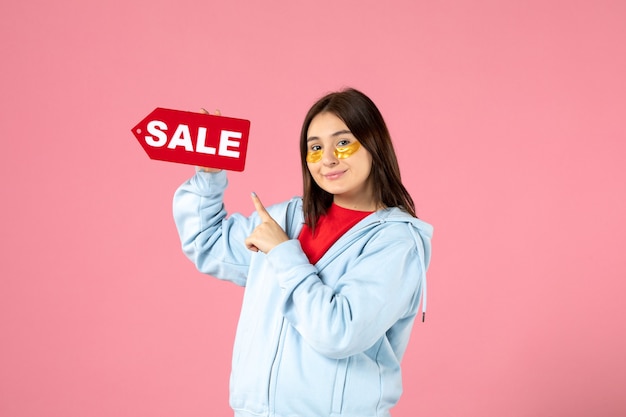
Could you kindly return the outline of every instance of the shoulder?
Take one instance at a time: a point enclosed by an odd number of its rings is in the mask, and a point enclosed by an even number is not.
[[[380,224],[380,232],[388,234],[397,233],[401,235],[407,234],[412,235],[416,233],[429,238],[432,237],[433,229],[432,225],[418,218],[414,217],[397,207],[382,209],[373,214],[373,218],[377,220]]]
[[[380,247],[385,247],[397,249],[402,248],[416,250],[422,255],[429,257],[433,228],[430,224],[420,219],[414,217],[399,208],[388,208],[374,213],[373,217],[379,224],[373,229],[368,244]]]

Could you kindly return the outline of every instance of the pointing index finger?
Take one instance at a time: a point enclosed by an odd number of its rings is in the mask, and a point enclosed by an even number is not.
[[[263,221],[270,220],[271,216],[267,211],[258,197],[255,192],[252,192],[251,195],[255,208],[260,217]]]

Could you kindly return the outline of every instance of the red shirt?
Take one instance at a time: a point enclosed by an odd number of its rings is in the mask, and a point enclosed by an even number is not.
[[[312,265],[317,263],[325,253],[339,238],[360,221],[373,212],[366,211],[359,211],[343,208],[338,206],[333,203],[328,210],[326,214],[320,217],[316,226],[316,230],[313,235],[310,228],[305,224],[298,238],[305,253]]]

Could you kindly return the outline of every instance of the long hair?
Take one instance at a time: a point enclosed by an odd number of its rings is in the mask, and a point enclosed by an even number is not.
[[[307,136],[309,127],[313,118],[322,112],[330,112],[342,120],[353,134],[371,155],[372,163],[370,178],[373,188],[376,206],[399,207],[415,218],[415,206],[413,200],[401,181],[400,171],[396,156],[388,129],[380,112],[371,99],[361,92],[351,88],[328,94],[317,101],[307,113],[302,126],[300,141],[300,151],[303,180],[303,208],[305,220],[308,226],[314,230],[320,216],[326,213],[333,200],[333,195],[320,188],[314,180],[308,169],[306,160],[307,150]]]

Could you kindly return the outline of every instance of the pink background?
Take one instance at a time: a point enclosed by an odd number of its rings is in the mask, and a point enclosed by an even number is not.
[[[2,69],[0,103],[2,217],[0,281],[0,415],[9,417],[42,416],[230,416],[227,397],[230,354],[242,293],[240,288],[200,275],[181,253],[171,214],[171,197],[176,187],[192,174],[192,167],[149,160],[129,130],[156,106],[195,111],[203,107],[252,121],[246,172],[232,174],[227,200],[232,211],[252,212],[249,193],[255,190],[268,205],[301,193],[297,141],[303,115],[316,97],[349,84],[371,95],[386,117],[399,154],[404,179],[417,203],[419,216],[435,225],[434,254],[429,276],[429,313],[426,323],[416,325],[404,365],[405,394],[395,412],[395,417],[432,416],[626,416],[625,310],[626,246],[626,3],[622,1],[315,1],[306,5],[293,1],[63,1],[4,1],[0,7]]]

